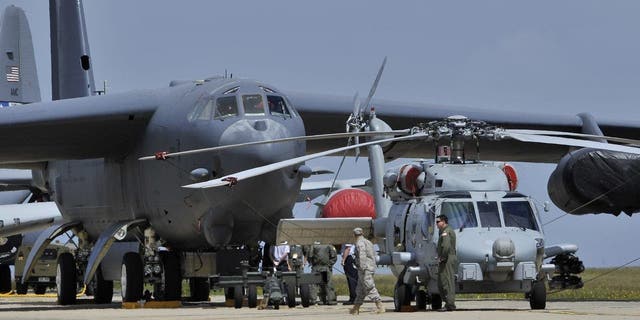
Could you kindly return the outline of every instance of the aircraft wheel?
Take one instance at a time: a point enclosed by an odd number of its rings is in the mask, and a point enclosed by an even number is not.
[[[537,281],[533,283],[531,292],[529,297],[530,305],[531,309],[545,309],[546,305],[546,287],[544,281]]]
[[[61,305],[66,305],[75,304],[76,300],[77,286],[77,271],[74,257],[69,251],[61,254],[58,258],[56,273],[57,301]]]
[[[0,293],[6,293],[10,292],[12,288],[11,285],[11,271],[10,266],[6,264],[2,264],[1,266],[0,264]]]
[[[310,305],[310,288],[309,284],[303,284],[301,285],[300,286],[300,291],[301,303],[304,308],[308,308]]]
[[[247,291],[248,307],[251,308],[256,308],[257,306],[257,289],[256,285],[249,285]]]
[[[47,287],[46,285],[36,285],[34,288],[34,293],[38,295],[42,295],[46,293]]]
[[[422,290],[418,290],[416,293],[416,297],[415,298],[416,302],[416,306],[418,310],[426,310],[427,302],[427,295],[426,291]]]
[[[404,306],[410,305],[411,298],[410,295],[410,287],[406,285],[401,283],[397,283],[394,289],[394,310],[397,312],[401,311],[401,307]]]
[[[234,299],[235,294],[234,291],[234,287],[225,287],[224,289],[225,299],[227,300]]]
[[[91,285],[93,290],[94,298],[94,303],[99,304],[107,304],[112,302],[113,294],[113,281],[104,280],[102,273],[101,266],[99,266],[97,270]]]
[[[21,279],[16,279],[16,293],[20,295],[23,295],[27,293],[28,289],[28,286],[29,285],[20,283]]]
[[[297,287],[293,285],[293,283],[287,285],[287,304],[289,308],[295,308],[296,304],[296,291]]]
[[[244,296],[243,293],[243,289],[241,286],[238,286],[234,287],[234,306],[237,310],[238,309],[242,308]]]
[[[161,251],[160,256],[163,267],[161,289],[159,294],[155,297],[163,301],[181,300],[182,284],[179,255],[173,251]]]
[[[207,278],[189,278],[190,293],[190,297],[192,301],[209,301],[210,286]]]
[[[431,297],[431,302],[432,310],[440,310],[442,307],[442,297],[438,294],[432,294]]]
[[[135,252],[127,252],[123,258],[121,276],[121,280],[122,302],[136,302],[141,299],[143,288],[143,269],[142,260],[139,254]]]

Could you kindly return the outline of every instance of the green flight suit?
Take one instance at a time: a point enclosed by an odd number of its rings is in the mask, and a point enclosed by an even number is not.
[[[312,303],[317,301],[319,294],[320,301],[324,304],[333,305],[337,304],[337,299],[334,287],[332,281],[332,273],[333,267],[337,260],[337,251],[333,245],[312,245],[308,259],[308,260],[312,267],[312,271],[321,273],[326,277],[327,285],[312,286],[311,289],[310,296]]]
[[[439,259],[438,272],[438,286],[441,297],[446,304],[447,309],[455,309],[455,277],[458,267],[458,261],[456,253],[456,235],[454,231],[450,226],[446,226],[443,230],[440,230],[437,246],[437,251]]]

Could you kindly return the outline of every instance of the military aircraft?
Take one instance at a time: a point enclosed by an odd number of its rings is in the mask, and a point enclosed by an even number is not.
[[[354,148],[384,146],[386,157],[412,154],[398,141],[429,137],[427,132],[390,131],[380,123],[380,131],[362,132],[359,120],[354,122],[355,132],[341,134],[347,114],[353,107],[352,99],[344,106],[342,98],[320,97],[284,92],[265,82],[221,76],[191,81],[174,81],[164,88],[98,96],[92,96],[91,61],[87,43],[82,1],[51,1],[54,96],[61,100],[0,109],[0,134],[15,138],[1,141],[0,166],[35,169],[43,176],[38,187],[48,192],[60,210],[63,220],[44,230],[27,259],[24,273],[28,272],[48,243],[58,235],[73,229],[80,239],[80,247],[75,256],[63,253],[58,262],[58,301],[62,304],[74,303],[78,284],[96,283],[96,302],[111,301],[113,280],[121,280],[124,301],[136,301],[142,297],[143,282],[151,282],[157,286],[159,299],[179,298],[181,278],[188,278],[196,287],[208,286],[205,279],[217,274],[217,270],[227,265],[239,265],[243,257],[221,261],[228,251],[242,250],[260,240],[275,243],[277,221],[289,217],[303,178],[314,171],[302,164],[305,160]],[[528,115],[514,112],[499,114],[462,109],[373,101],[371,93],[367,100],[380,107],[380,115],[394,128],[411,128],[417,118],[427,122],[458,112],[480,120],[492,120],[508,128],[519,127],[578,130],[584,127],[594,129],[589,117],[577,118]],[[632,148],[552,137],[538,138],[537,134],[501,131],[500,135],[520,138],[490,145],[484,149],[488,158],[522,159],[550,161],[563,155],[567,147],[522,146],[521,140],[555,140],[573,146],[612,149],[621,152],[635,152]],[[357,144],[300,158],[305,152],[313,152],[331,145],[323,139],[368,136],[401,136]],[[246,181],[240,176],[229,174],[266,165],[272,169]],[[626,137],[633,125],[602,123],[603,128],[610,127]],[[161,161],[140,161],[149,155]],[[66,90],[80,89],[78,96]],[[285,142],[270,143],[276,139],[289,139]],[[230,146],[225,149],[211,150],[216,146]],[[211,188],[231,184],[234,188]],[[108,252],[116,260],[104,259]],[[266,144],[251,144],[259,141],[270,141]],[[308,136],[332,132],[321,136]]]

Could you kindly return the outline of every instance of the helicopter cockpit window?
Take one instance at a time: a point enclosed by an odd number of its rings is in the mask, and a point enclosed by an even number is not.
[[[527,201],[506,201],[501,203],[502,210],[506,227],[516,227],[534,230],[538,230],[536,222],[530,203]]]
[[[291,118],[291,114],[289,110],[283,97],[271,95],[267,95],[268,104],[271,115],[280,116],[284,118]]]
[[[477,202],[480,220],[482,227],[501,227],[501,223],[497,205],[495,201],[488,202],[482,201]]]
[[[216,107],[214,115],[214,119],[221,119],[238,115],[238,108],[236,98],[235,96],[226,96],[224,97],[219,97],[216,101]]]
[[[469,228],[478,226],[475,214],[475,211],[472,202],[444,202],[441,206],[440,214],[445,214],[448,218],[448,223],[451,227],[455,229],[460,228]]]
[[[247,115],[264,115],[265,113],[264,105],[262,95],[256,94],[252,94],[250,95],[243,95],[242,98],[243,103],[246,116]]]

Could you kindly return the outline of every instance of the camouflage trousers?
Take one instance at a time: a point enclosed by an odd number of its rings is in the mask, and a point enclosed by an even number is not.
[[[375,273],[371,271],[364,271],[358,270],[358,282],[356,290],[357,294],[353,305],[362,305],[364,301],[367,297],[373,301],[377,301],[381,300],[380,296],[375,286],[373,275]]]

